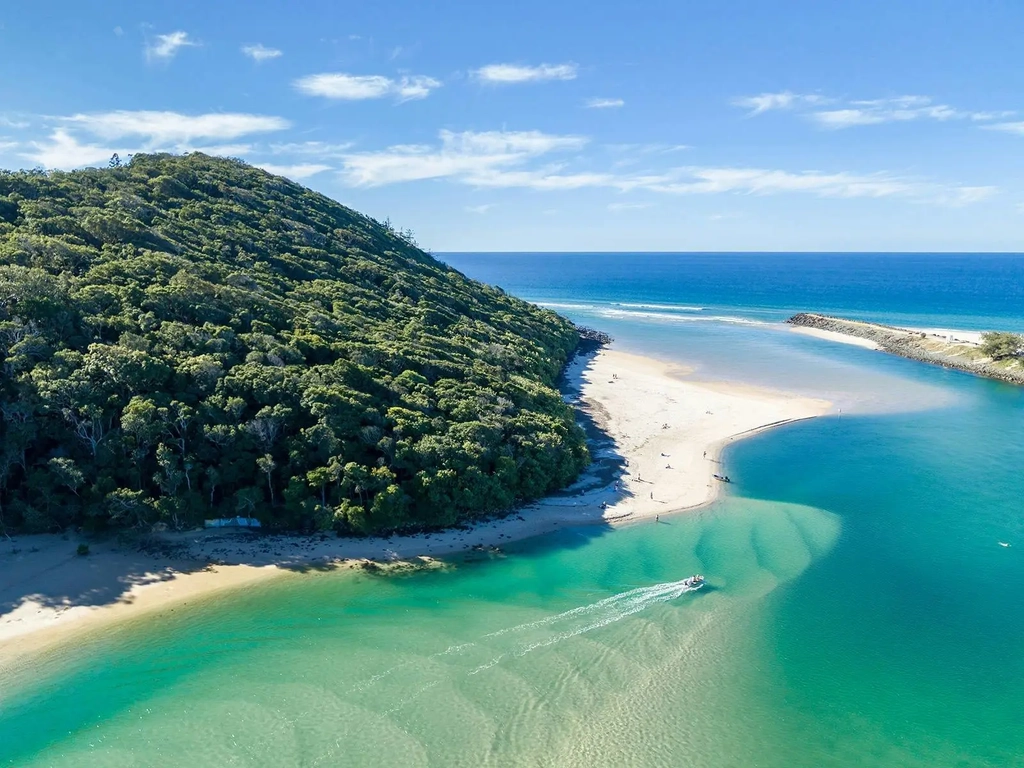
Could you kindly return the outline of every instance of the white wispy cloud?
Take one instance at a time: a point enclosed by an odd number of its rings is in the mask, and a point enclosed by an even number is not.
[[[46,169],[69,169],[105,163],[115,152],[122,156],[133,154],[133,150],[129,148],[83,142],[64,129],[53,130],[47,141],[30,141],[21,153],[21,156]]]
[[[618,108],[623,107],[625,103],[623,99],[617,98],[592,98],[587,101],[585,105],[587,108],[596,109]]]
[[[844,108],[833,110],[818,111],[811,114],[811,118],[823,127],[837,129],[890,122],[901,122],[925,119],[941,121],[970,118],[976,119],[984,119],[984,115],[955,109],[949,105],[933,103],[931,97],[916,95],[910,95],[892,98],[854,101]]]
[[[343,158],[343,179],[355,186],[375,186],[400,182],[451,177],[480,180],[496,169],[513,167],[550,152],[578,149],[585,145],[586,138],[578,136],[557,136],[536,131],[518,132],[455,132],[444,130],[439,133],[440,146],[416,145],[397,145],[383,150],[349,154]]]
[[[578,66],[572,62],[554,65],[542,64],[535,66],[503,63],[486,65],[474,71],[474,76],[482,82],[494,84],[510,84],[551,80],[571,80],[577,78]]]
[[[984,201],[998,194],[999,188],[991,186],[961,186],[939,191],[934,201],[951,206],[962,206]]]
[[[620,212],[632,210],[640,210],[649,208],[653,206],[653,203],[634,203],[616,202],[607,205],[607,209],[612,212]]]
[[[257,150],[256,145],[249,143],[236,143],[234,144],[211,144],[207,145],[179,144],[167,147],[166,150],[180,153],[195,152],[224,157],[243,157]],[[155,150],[148,148],[142,148],[143,152]]]
[[[544,168],[532,170],[505,170],[498,168],[487,168],[464,180],[468,183],[481,187],[504,188],[525,188],[543,191],[566,191],[586,188],[605,187],[628,191],[641,187],[646,183],[667,180],[659,176],[638,178],[603,172],[565,172],[563,165],[555,164]]]
[[[196,151],[223,156],[242,156],[250,154],[255,148],[251,143],[223,143],[244,137],[287,129],[291,123],[280,117],[239,113],[215,113],[188,115],[172,112],[122,110],[104,113],[80,114],[58,118],[47,118],[52,130],[47,138],[30,141],[22,146],[21,156],[47,168],[68,169],[92,165],[106,160],[115,152],[123,156],[143,152],[169,151],[180,152]]]
[[[984,126],[983,127],[987,129],[1024,135],[1024,122],[1003,122]]]
[[[303,94],[338,100],[357,100],[374,99],[393,96],[400,102],[425,98],[434,90],[442,86],[442,82],[434,78],[426,76],[404,76],[396,80],[382,75],[355,75],[344,73],[320,73],[302,77],[294,82],[294,87]]]
[[[247,135],[285,130],[290,127],[291,122],[281,117],[240,113],[209,113],[197,115],[189,115],[168,111],[138,111],[120,110],[105,113],[79,114],[60,119],[63,123],[75,126],[101,138],[109,140],[132,136],[142,138],[145,142],[160,145],[194,141],[198,139],[232,139]]]
[[[990,111],[974,112],[970,113],[970,119],[974,121],[985,121],[998,120],[1010,117],[1016,114],[1016,112],[1012,110],[1004,110],[1000,111]]]
[[[992,186],[965,186],[904,177],[886,172],[863,174],[848,172],[829,173],[817,171],[792,172],[779,170],[751,168],[685,168],[685,177],[673,183],[653,185],[652,190],[678,194],[710,194],[733,193],[759,195],[790,193],[806,193],[828,198],[876,198],[901,197],[917,201],[956,206],[975,203],[993,196],[999,190]]]
[[[63,127],[52,131],[45,140],[34,140],[18,145],[20,156],[48,169],[68,170],[105,163],[115,152],[124,158],[130,155],[146,152],[198,152],[225,157],[244,157],[257,149],[253,144],[226,144],[198,145],[187,143],[160,144],[136,142],[132,143],[97,143],[91,139],[84,139]]]
[[[340,157],[347,153],[353,146],[352,142],[335,143],[319,141],[307,141],[303,142],[293,142],[273,143],[269,145],[269,151],[276,155],[292,155],[313,156],[321,158],[335,158]]]
[[[745,109],[749,109],[751,116],[774,110],[785,110],[792,109],[801,105],[823,103],[827,101],[824,97],[816,94],[799,94],[787,90],[773,93],[767,92],[752,96],[740,97],[732,100],[732,104]]]
[[[284,53],[278,49],[267,47],[261,44],[243,46],[241,50],[243,54],[251,58],[257,63],[281,57]]]
[[[696,168],[685,168],[680,179],[669,183],[657,184],[653,187],[656,191],[679,194],[710,194],[735,193],[759,195],[797,192],[810,193],[824,197],[885,197],[908,194],[914,190],[913,183],[886,173],[860,174],[846,172],[830,173],[815,171],[794,172],[756,168]]]
[[[301,180],[326,171],[331,170],[331,166],[323,164],[311,163],[302,163],[290,165],[281,165],[269,163],[259,163],[255,165],[270,173],[288,178]]]
[[[179,31],[158,35],[148,43],[145,50],[147,59],[168,60],[172,59],[182,47],[197,47],[199,43],[191,40],[185,31]]]
[[[491,203],[486,204],[482,204],[473,206],[467,206],[465,209],[468,213],[483,214],[495,207],[495,204]]]
[[[821,125],[828,128],[844,128],[859,125],[866,125],[886,122],[885,118],[859,109],[842,109],[816,113],[811,117]]]
[[[431,179],[443,179],[480,188],[519,188],[546,191],[605,188],[626,192],[641,190],[670,195],[710,195],[735,194],[752,195],[805,194],[829,198],[897,198],[947,205],[964,205],[984,200],[997,192],[995,187],[943,183],[886,172],[871,173],[779,170],[760,168],[683,166],[654,171],[623,172],[619,170],[573,170],[572,155],[553,162],[549,156],[559,152],[573,154],[587,145],[587,137],[554,135],[537,132],[489,132],[485,133],[441,131],[439,145],[400,145],[377,151],[350,153],[342,158],[341,178],[352,186],[374,186]],[[627,210],[630,206],[644,204],[624,201],[609,210]]]
[[[692,146],[683,144],[651,143],[616,143],[603,145],[603,149],[615,154],[634,154],[643,155],[672,153],[692,149]]]
[[[844,100],[828,98],[817,94],[799,94],[789,91],[738,98],[733,100],[734,105],[750,110],[749,117],[773,110],[793,110],[824,128],[839,129],[893,122],[904,122],[920,120],[946,121],[953,120],[970,120],[976,122],[984,122],[1010,116],[1013,112],[997,111],[974,111],[958,109],[946,104],[936,103],[932,97],[921,95],[910,95],[868,100]],[[822,109],[823,105],[836,104],[834,109]]]

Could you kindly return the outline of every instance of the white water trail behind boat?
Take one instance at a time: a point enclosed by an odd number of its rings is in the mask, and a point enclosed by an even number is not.
[[[591,620],[599,616],[606,623],[620,619],[644,609],[655,603],[675,599],[686,593],[697,589],[684,580],[663,583],[634,589],[608,597],[600,601],[535,621],[495,631],[484,636],[486,638],[498,637],[506,634],[523,632],[553,625],[560,625],[582,619]]]
[[[698,589],[683,580],[638,588],[614,595],[594,603],[538,620],[503,629],[485,635],[484,639],[508,638],[514,641],[512,647],[506,652],[473,670],[468,674],[475,674],[494,665],[506,657],[520,657],[536,649],[547,647],[619,621],[659,603],[673,600]]]
[[[474,675],[493,667],[505,659],[522,657],[534,650],[550,646],[616,622],[658,604],[677,599],[700,588],[692,586],[685,579],[632,589],[595,602],[537,620],[508,627],[485,634],[476,641],[454,644],[426,658],[433,660],[450,659],[464,655],[479,663],[466,674]],[[375,675],[354,686],[352,692],[363,691],[382,682],[400,669],[417,667],[415,660],[409,660]]]

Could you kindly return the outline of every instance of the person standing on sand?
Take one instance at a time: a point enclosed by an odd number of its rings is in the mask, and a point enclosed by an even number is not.
[[[707,459],[707,452],[706,449],[703,453],[703,458]]]

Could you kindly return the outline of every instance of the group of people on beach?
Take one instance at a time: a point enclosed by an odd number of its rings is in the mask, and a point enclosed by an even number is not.
[[[722,482],[731,483],[731,478],[726,475],[713,474],[713,478]],[[617,494],[620,489],[620,480],[615,480],[613,484],[613,489]],[[609,505],[607,501],[603,501],[600,506],[602,510],[607,509]],[[704,450],[702,456],[703,459],[708,460],[708,452]],[[639,472],[636,476],[636,482],[643,482]],[[655,518],[655,522],[660,522],[660,514],[656,514]],[[653,489],[649,495],[650,500],[654,499]],[[672,469],[671,463],[666,463],[665,468]],[[624,462],[625,467],[629,467],[629,462],[627,458]],[[670,456],[664,452],[660,452],[662,457]],[[662,428],[668,428],[667,424]]]

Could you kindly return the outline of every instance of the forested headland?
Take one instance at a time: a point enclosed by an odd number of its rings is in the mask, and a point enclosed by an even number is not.
[[[553,385],[580,338],[570,321],[469,279],[417,248],[409,236],[285,179],[236,161],[197,155],[136,155],[129,164],[71,172],[0,172],[0,532],[147,527],[157,522],[181,529],[215,516],[252,515],[271,528],[367,533],[448,525],[536,498],[571,482],[589,460],[584,435]]]

